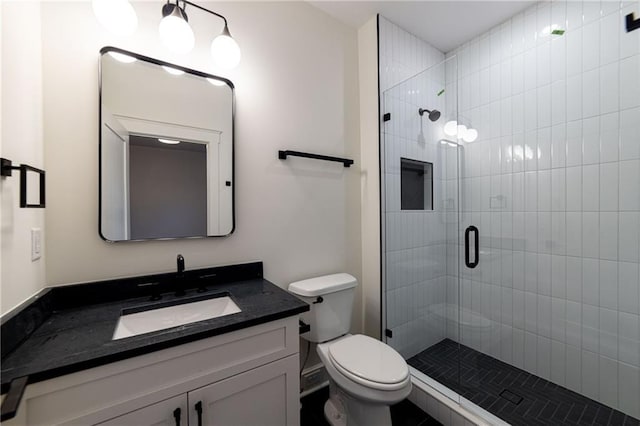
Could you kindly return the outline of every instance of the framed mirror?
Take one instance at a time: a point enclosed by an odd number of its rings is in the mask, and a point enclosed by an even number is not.
[[[104,241],[120,241],[225,236],[234,231],[234,87],[230,80],[171,64],[113,47],[106,47],[100,50],[100,133],[99,137],[100,167],[99,232]]]

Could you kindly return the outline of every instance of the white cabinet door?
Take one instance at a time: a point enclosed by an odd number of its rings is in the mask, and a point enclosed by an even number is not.
[[[201,388],[188,393],[189,407],[189,426],[299,426],[298,374],[299,362],[296,354]]]
[[[187,413],[187,395],[183,394],[134,411],[99,424],[99,426],[185,426],[188,424]]]

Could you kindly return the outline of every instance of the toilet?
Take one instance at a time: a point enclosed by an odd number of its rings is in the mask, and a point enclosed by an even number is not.
[[[390,406],[406,398],[411,390],[411,379],[408,366],[400,354],[383,342],[361,334],[349,335],[353,303],[357,281],[352,275],[341,273],[291,283],[287,289],[308,303],[312,309],[302,315],[302,321],[310,325],[310,330],[300,336],[304,339],[317,344],[317,352],[328,373],[330,380],[330,396],[324,407],[325,417],[332,426],[391,426]]]

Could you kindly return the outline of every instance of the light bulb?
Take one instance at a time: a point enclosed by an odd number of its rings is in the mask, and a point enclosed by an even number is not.
[[[173,11],[162,19],[159,26],[159,32],[162,43],[172,52],[180,54],[185,54],[189,52],[193,49],[195,41],[194,34],[186,19],[186,15],[178,6],[174,6]]]
[[[478,134],[477,130],[472,128],[468,128],[462,137],[464,141],[470,143],[470,142],[474,142],[477,138]]]
[[[132,34],[137,28],[137,16],[134,9],[128,0],[93,0],[92,3],[94,13],[99,22],[109,31],[118,36],[127,36]]]
[[[462,139],[467,130],[467,127],[465,125],[459,124],[457,127],[457,133],[456,131],[457,137],[458,138]]]
[[[110,51],[109,50],[108,54],[115,59],[120,62],[125,63],[132,63],[138,60],[134,57],[122,53]]]
[[[456,135],[457,131],[457,121],[453,120],[447,122],[444,126],[443,130],[445,134],[449,136],[453,136]]]
[[[162,66],[163,69],[170,74],[178,76],[184,74],[184,71],[172,67],[166,66]]]
[[[212,85],[220,87],[221,86],[225,86],[226,84],[224,81],[212,78],[207,78],[207,82],[208,80]]]
[[[231,36],[226,25],[225,26],[221,34],[214,39],[211,45],[211,53],[213,57],[214,64],[219,67],[228,70],[235,68],[239,64],[241,57],[240,49],[236,41]]]

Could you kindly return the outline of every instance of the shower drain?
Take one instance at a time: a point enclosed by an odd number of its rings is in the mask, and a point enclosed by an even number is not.
[[[516,405],[518,405],[523,399],[524,398],[520,396],[508,390],[509,389],[504,389],[499,395],[503,398]]]

